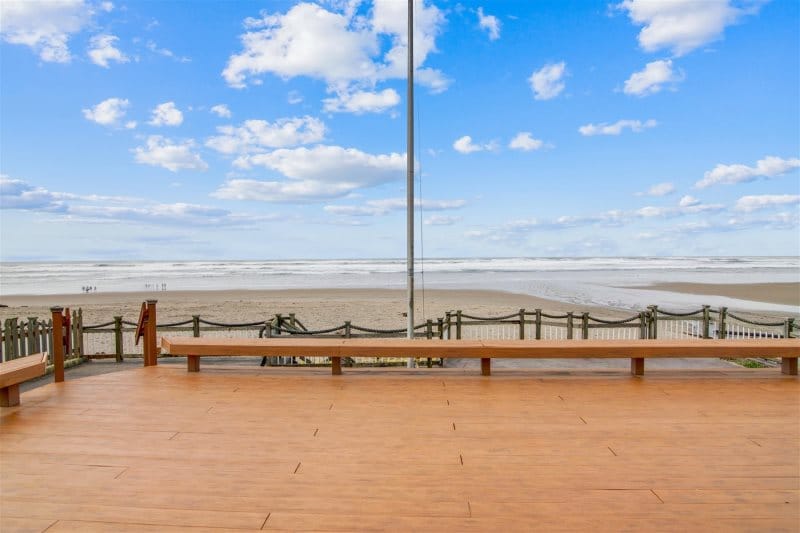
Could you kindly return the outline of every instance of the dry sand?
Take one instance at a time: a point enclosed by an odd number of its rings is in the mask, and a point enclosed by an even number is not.
[[[654,290],[674,292],[697,295],[711,295],[760,302],[787,305],[800,306],[800,282],[791,282],[787,283],[730,284],[679,283],[661,283],[642,287],[650,290]]]
[[[0,303],[9,306],[0,308],[0,319],[11,317],[49,317],[49,307],[55,305],[83,309],[85,325],[107,322],[118,315],[135,322],[142,301],[151,297],[158,300],[159,322],[170,322],[190,319],[194,315],[200,315],[203,319],[228,323],[237,323],[262,321],[279,313],[286,315],[293,312],[310,330],[339,325],[348,320],[357,325],[385,328],[405,328],[406,293],[402,290],[376,289],[309,289],[305,290],[263,290],[132,292],[37,296],[0,296]],[[421,292],[416,295],[415,323],[420,323],[429,318],[435,321],[449,311],[459,309],[472,315],[485,316],[507,315],[522,308],[529,310],[539,308],[550,313],[577,312],[591,312],[593,316],[608,318],[630,317],[634,312],[610,308],[586,307],[531,296],[498,291],[472,290],[427,290],[423,301]],[[757,301],[797,304],[797,299],[792,300],[791,294],[797,294],[800,284],[712,285],[683,283],[659,285],[651,288],[703,294],[716,294]],[[780,315],[775,313],[740,313],[755,318]]]

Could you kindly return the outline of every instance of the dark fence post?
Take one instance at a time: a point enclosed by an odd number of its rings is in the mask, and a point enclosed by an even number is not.
[[[64,382],[64,333],[62,307],[51,307],[52,319],[52,338],[51,345],[54,368],[54,382]]]
[[[658,339],[658,305],[652,305],[648,306],[649,312],[649,339]]]
[[[116,362],[123,362],[124,359],[123,348],[122,316],[114,316],[114,326],[115,344],[115,348]]]
[[[785,320],[784,329],[784,338],[788,338],[786,339],[792,338],[792,334],[794,326],[794,318],[788,318]]]
[[[456,315],[456,339],[461,339],[462,333],[462,314],[461,310],[457,310]]]
[[[345,321],[344,325],[345,327],[345,332],[344,334],[345,338],[351,338],[351,321]]]
[[[589,312],[582,312],[582,338],[585,340],[589,338]]]
[[[519,339],[522,340],[525,338],[525,310],[526,309],[522,308],[519,311]]]
[[[573,339],[574,319],[573,312],[568,312],[567,315],[567,339],[569,340]]]
[[[710,310],[708,305],[703,305],[702,314],[703,314],[702,337],[704,339],[708,339],[710,330]]]
[[[720,307],[719,315],[718,330],[718,338],[723,339],[727,338],[727,326],[726,322],[727,316],[727,307]]]
[[[28,327],[30,336],[29,345],[31,349],[31,353],[38,353],[42,351],[40,338],[38,332],[38,321],[37,317],[28,317]]]
[[[535,311],[535,340],[541,340],[542,326],[542,310],[537,308]]]
[[[192,317],[192,321],[193,337],[200,337],[200,316],[198,315],[193,315]]]
[[[639,339],[648,339],[648,317],[647,312],[641,310],[639,314],[640,326],[640,330]]]

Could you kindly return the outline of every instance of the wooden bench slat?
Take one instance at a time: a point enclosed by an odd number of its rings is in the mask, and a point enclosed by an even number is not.
[[[789,374],[797,374],[797,358],[800,354],[800,339],[753,339],[745,340],[709,339],[687,340],[563,340],[559,341],[521,340],[492,341],[488,340],[390,339],[385,338],[367,339],[327,339],[300,337],[256,339],[163,337],[161,343],[162,350],[172,355],[184,355],[189,357],[189,371],[198,371],[200,356],[326,356],[332,358],[334,374],[340,373],[340,357],[480,358],[483,375],[490,375],[490,358],[631,358],[631,372],[640,376],[644,371],[644,358],[701,357],[707,358],[726,357],[736,358],[756,356],[783,357],[782,372]]]
[[[15,406],[19,404],[19,384],[30,379],[43,375],[46,371],[47,355],[45,352],[35,354],[0,363],[0,406],[5,407]]]
[[[0,363],[0,388],[6,387],[12,384],[20,383],[41,375],[46,371],[47,353],[43,352]]]

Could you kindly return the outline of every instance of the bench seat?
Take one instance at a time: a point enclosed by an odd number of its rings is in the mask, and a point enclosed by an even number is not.
[[[20,404],[19,384],[44,374],[46,370],[47,356],[47,352],[43,352],[0,363],[0,406],[5,407],[11,407]]]
[[[187,356],[189,371],[199,371],[199,358],[203,356],[324,356],[331,357],[334,374],[341,373],[341,357],[475,358],[481,358],[483,375],[490,375],[490,358],[630,358],[632,374],[643,375],[645,358],[722,357],[738,358],[755,356],[768,357],[782,357],[782,373],[797,375],[797,359],[800,354],[800,339],[723,340],[717,339],[695,340],[567,340],[555,341],[533,340],[466,340],[396,339],[390,338],[358,339],[293,337],[254,339],[175,337],[162,337],[161,350],[171,355]]]

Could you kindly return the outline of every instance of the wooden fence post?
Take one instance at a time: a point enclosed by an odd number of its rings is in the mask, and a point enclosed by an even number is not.
[[[537,308],[535,311],[535,340],[541,340],[542,326],[542,310]]]
[[[156,308],[157,300],[147,300],[148,317],[147,318],[145,338],[146,344],[147,349],[145,366],[156,366],[158,357],[157,338],[157,317]]]
[[[344,335],[347,339],[351,338],[351,321],[345,321],[344,326],[345,331]]]
[[[703,314],[702,335],[702,339],[708,339],[710,330],[710,306],[706,305],[703,305],[702,314]]]
[[[574,320],[573,311],[572,313],[571,311],[567,313],[567,326],[566,324],[567,332],[567,339],[569,340],[573,339]]]
[[[10,333],[7,333],[7,336],[10,336],[10,342],[12,358],[16,358],[20,356],[19,343],[19,329],[18,320],[16,317],[10,319]]]
[[[42,352],[40,339],[38,333],[38,328],[37,317],[28,317],[29,342],[29,346],[31,349],[31,354]]]
[[[525,338],[525,310],[526,309],[522,308],[519,311],[519,339],[522,340]]]
[[[52,338],[51,345],[54,368],[54,382],[64,382],[64,340],[63,307],[51,307],[52,319],[52,327],[51,332]]]
[[[650,311],[649,320],[649,339],[658,339],[658,305],[652,305],[647,307]]]
[[[720,307],[719,315],[718,330],[718,339],[725,339],[727,336],[727,327],[726,323],[727,315],[727,307]]]
[[[447,338],[450,339],[452,338],[452,318],[451,313],[452,312],[448,311],[445,314],[445,322],[447,329]]]
[[[585,340],[589,338],[589,312],[583,312],[581,317],[582,323],[582,338]]]
[[[457,310],[456,315],[456,339],[461,339],[462,329],[462,314],[461,310]]]
[[[786,339],[792,338],[792,333],[794,326],[794,318],[788,318],[785,320],[784,329],[784,338],[788,338]]]
[[[81,358],[85,356],[84,345],[84,328],[83,319],[82,308],[79,308],[77,312],[77,319],[76,324],[77,326],[78,340],[77,346],[78,350],[78,354]]]
[[[123,351],[123,343],[122,320],[123,316],[114,316],[115,353],[116,357],[116,362],[123,362],[124,358]]]
[[[648,319],[646,311],[640,311],[639,316],[640,324],[640,328],[639,339],[648,339]]]
[[[441,317],[437,319],[437,335],[438,339],[442,340],[444,337],[444,321]]]
[[[200,337],[200,316],[198,315],[193,315],[192,317],[192,321],[193,337]]]

